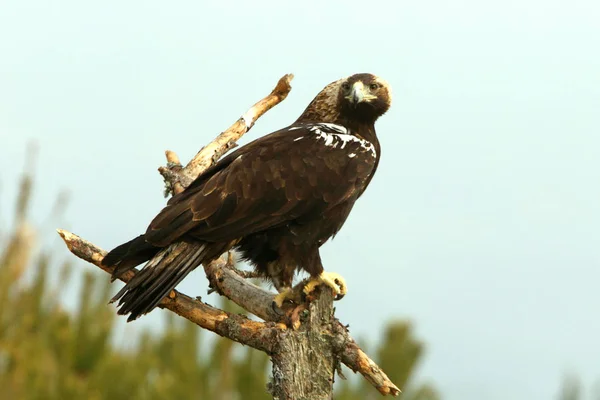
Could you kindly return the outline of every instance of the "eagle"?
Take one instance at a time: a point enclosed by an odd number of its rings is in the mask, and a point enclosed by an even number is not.
[[[391,89],[386,81],[372,74],[360,73],[329,83],[312,101],[296,121],[284,128],[250,142],[227,155],[199,176],[182,192],[172,197],[149,225],[145,233],[115,248],[104,257],[101,264],[113,267],[113,280],[141,263],[147,263],[111,300],[118,301],[118,315],[129,315],[128,322],[153,310],[170,291],[198,266],[216,259],[229,250],[234,250],[254,267],[256,275],[270,281],[279,293],[273,302],[279,307],[292,296],[292,283],[296,271],[305,270],[310,276],[303,290],[308,294],[321,283],[331,288],[338,299],[346,293],[346,283],[339,274],[324,271],[319,248],[341,229],[357,200],[365,191],[378,167],[381,151],[374,124],[391,106]]]

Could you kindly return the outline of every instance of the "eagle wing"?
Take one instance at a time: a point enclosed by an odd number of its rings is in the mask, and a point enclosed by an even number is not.
[[[289,223],[317,217],[333,207],[360,194],[373,171],[377,158],[362,149],[357,149],[354,153],[351,144],[345,148],[327,146],[325,140],[319,140],[309,126],[291,126],[256,140],[230,154],[200,176],[182,193],[173,197],[168,204],[152,221],[145,235],[146,241],[156,246],[165,246],[186,235],[209,242],[218,242],[236,240],[249,234]]]

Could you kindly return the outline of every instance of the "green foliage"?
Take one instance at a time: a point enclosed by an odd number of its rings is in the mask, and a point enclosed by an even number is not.
[[[206,344],[209,334],[190,323],[167,312],[167,328],[163,331],[144,332],[136,339],[137,347],[125,350],[114,345],[117,318],[113,307],[107,306],[110,289],[107,276],[83,264],[75,268],[69,263],[58,265],[49,252],[42,252],[36,256],[34,230],[27,222],[27,209],[32,186],[31,177],[24,177],[16,209],[15,228],[0,245],[0,389],[0,399],[49,400],[89,399],[94,400],[139,400],[196,399],[227,400],[233,399],[266,400],[271,398],[266,391],[269,362],[266,355],[219,337],[212,337]],[[412,338],[409,324],[398,322],[388,325],[379,350],[379,360],[394,381],[406,388],[421,354],[424,346]],[[335,399],[346,400],[379,398],[379,394],[361,378],[342,382]],[[69,311],[62,307],[59,294],[64,292],[73,273],[83,275],[77,310]],[[430,387],[418,387],[403,398],[414,400],[431,400],[439,398]],[[241,311],[226,303],[224,307],[235,312]]]

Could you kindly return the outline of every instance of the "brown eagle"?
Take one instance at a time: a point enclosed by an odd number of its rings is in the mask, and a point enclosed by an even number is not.
[[[346,284],[338,274],[324,272],[318,248],[340,230],[356,201],[367,187],[377,168],[381,152],[374,126],[377,119],[389,109],[391,102],[391,89],[385,81],[371,74],[361,73],[331,83],[320,92],[292,125],[255,140],[226,156],[202,174],[183,192],[172,197],[166,206],[152,221],[144,234],[113,249],[102,261],[102,265],[115,266],[113,278],[147,261],[143,269],[116,294],[112,301],[119,300],[119,314],[128,315],[128,322],[150,311],[189,273],[203,263],[212,261],[228,250],[234,249],[253,265],[257,274],[271,281],[279,292],[274,302],[280,307],[289,295],[295,271],[301,269],[309,273],[311,278],[304,290],[307,294],[320,284],[328,285],[339,298],[346,293]]]

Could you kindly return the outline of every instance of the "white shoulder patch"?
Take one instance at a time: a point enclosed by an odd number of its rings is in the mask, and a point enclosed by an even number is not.
[[[316,124],[307,124],[306,127],[312,132],[316,134],[317,139],[324,139],[324,145],[330,147],[343,149],[350,143],[358,143],[363,150],[364,151],[370,152],[373,157],[377,156],[374,145],[370,142],[364,139],[358,137],[352,134],[343,126],[330,123],[320,123]],[[356,157],[356,153],[349,153],[347,157],[352,158]]]
[[[331,123],[319,123],[314,126],[311,130],[315,129],[316,126],[317,130],[319,128],[323,128],[327,130],[327,129],[332,131],[345,134],[348,133],[347,129],[343,126]]]

